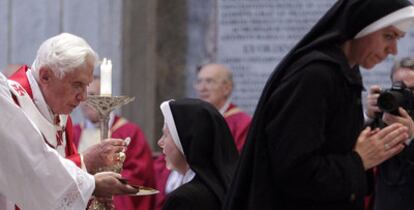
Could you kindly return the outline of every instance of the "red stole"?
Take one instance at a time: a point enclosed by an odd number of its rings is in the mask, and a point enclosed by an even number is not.
[[[70,116],[68,116],[68,117],[65,128],[66,141],[65,152],[66,158],[71,160],[72,161],[79,167],[81,166],[81,161],[80,156],[77,151],[76,147],[73,142],[73,127],[72,122]],[[26,73],[29,69],[27,65],[23,65],[25,66],[20,67],[16,72],[9,77],[9,79],[18,82],[26,91],[33,100],[33,95],[31,87],[28,79]]]
[[[233,115],[238,113],[242,111],[241,110],[233,104],[231,103],[225,112],[224,111],[223,117],[226,118]]]
[[[239,152],[240,153],[245,143],[245,142],[250,124],[251,120],[251,117],[245,113],[239,108],[233,104],[231,103],[227,110],[225,111],[223,115],[228,125],[234,139],[237,148]]]

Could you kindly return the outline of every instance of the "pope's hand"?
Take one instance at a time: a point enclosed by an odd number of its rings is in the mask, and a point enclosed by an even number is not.
[[[120,152],[125,151],[126,147],[126,143],[121,139],[106,139],[98,144],[94,145],[90,147],[82,153],[84,162],[88,172],[93,174],[99,171],[99,169],[107,167],[112,166],[118,162],[120,156]]]
[[[125,194],[133,194],[138,192],[139,190],[127,184],[123,184],[120,180],[121,179],[121,175],[113,172],[101,172],[94,175],[95,181],[95,189],[93,193],[94,196],[99,197],[105,198],[109,198],[114,195]]]

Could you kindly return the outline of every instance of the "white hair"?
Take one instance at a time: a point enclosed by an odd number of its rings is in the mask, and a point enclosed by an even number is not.
[[[99,59],[97,54],[83,38],[67,33],[62,33],[58,35],[48,39],[42,43],[37,52],[36,58],[33,63],[31,68],[33,72],[36,79],[38,79],[39,71],[42,67],[46,67],[51,69],[57,77],[62,78],[64,77],[65,73],[72,71],[77,68],[82,67],[87,65],[91,65],[95,67]]]

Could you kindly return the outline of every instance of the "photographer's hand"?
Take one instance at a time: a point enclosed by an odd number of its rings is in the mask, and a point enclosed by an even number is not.
[[[394,123],[400,123],[408,128],[409,135],[409,139],[411,139],[414,135],[414,122],[410,115],[408,114],[406,110],[401,107],[399,107],[399,110],[400,116],[394,115],[388,113],[384,113],[382,120],[387,124],[390,125]]]
[[[377,105],[377,101],[380,94],[381,90],[380,86],[376,85],[374,85],[370,87],[370,90],[367,97],[366,106],[366,114],[369,118],[374,119],[375,117],[375,113],[377,113],[381,112],[381,111]]]
[[[407,127],[399,123],[395,123],[380,130],[378,129],[373,130],[369,127],[363,130],[358,138],[354,149],[359,155],[363,163],[364,168],[367,170],[376,166],[393,156],[401,152],[404,148],[404,143],[408,137],[408,131]]]

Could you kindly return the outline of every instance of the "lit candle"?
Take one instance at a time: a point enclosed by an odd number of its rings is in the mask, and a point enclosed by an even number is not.
[[[100,94],[104,96],[111,96],[112,88],[111,84],[112,80],[112,64],[111,60],[106,60],[108,59],[104,58],[100,66],[100,89]]]

